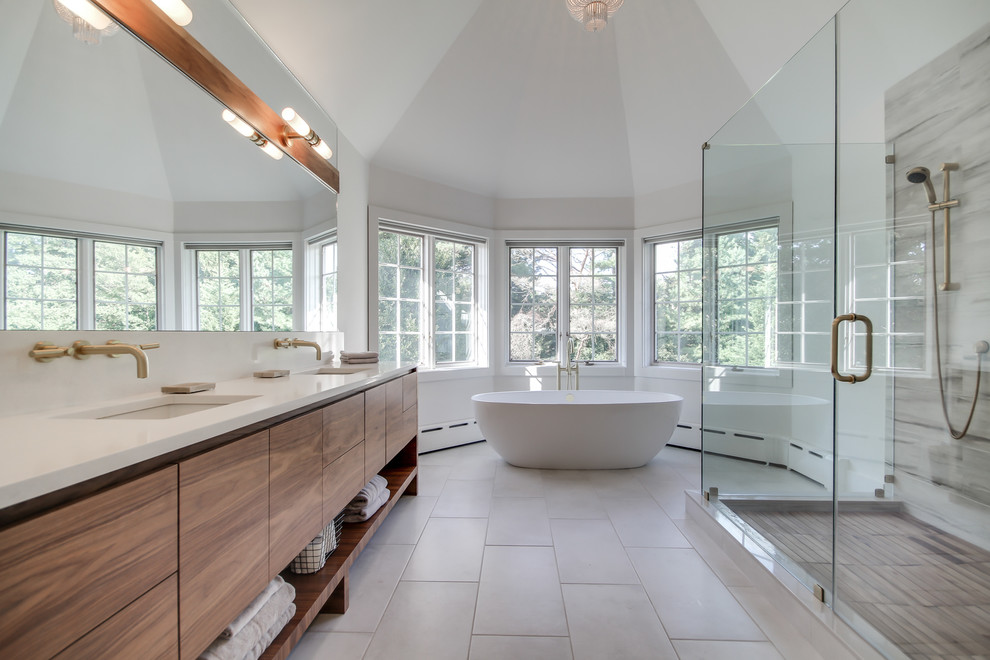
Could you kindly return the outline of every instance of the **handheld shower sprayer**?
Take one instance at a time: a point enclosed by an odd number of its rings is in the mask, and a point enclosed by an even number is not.
[[[909,182],[915,184],[920,183],[924,185],[928,200],[930,205],[937,203],[936,194],[931,179],[931,173],[928,168],[919,166],[908,171],[906,177]]]

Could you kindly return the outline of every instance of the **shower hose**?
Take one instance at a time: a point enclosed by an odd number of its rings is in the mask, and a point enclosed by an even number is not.
[[[965,424],[961,430],[955,430],[950,420],[943,378],[939,328],[938,285],[937,287],[935,238],[936,234],[935,225],[935,211],[932,211],[931,216],[932,273],[935,349],[937,370],[941,405],[944,419],[947,425],[951,437],[955,439],[961,439],[966,436],[973,419],[980,391],[982,367],[982,352],[977,351],[977,368],[975,386],[972,402]]]

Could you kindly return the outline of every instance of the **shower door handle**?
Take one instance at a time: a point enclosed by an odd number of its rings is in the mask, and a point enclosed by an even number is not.
[[[831,331],[831,373],[836,381],[853,384],[867,380],[872,375],[873,351],[873,323],[866,315],[850,313],[837,316],[832,322]],[[846,321],[854,322],[859,321],[863,322],[866,328],[866,372],[861,375],[842,375],[838,369],[838,352],[839,326]]]

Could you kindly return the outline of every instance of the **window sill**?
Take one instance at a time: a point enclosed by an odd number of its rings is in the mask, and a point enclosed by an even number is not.
[[[432,382],[489,377],[493,376],[492,369],[488,367],[452,367],[428,368],[421,366],[418,370],[418,377],[421,382]]]
[[[701,377],[702,371],[701,365],[687,364],[671,364],[661,364],[649,365],[637,370],[636,376],[646,378],[693,381],[699,381]]]

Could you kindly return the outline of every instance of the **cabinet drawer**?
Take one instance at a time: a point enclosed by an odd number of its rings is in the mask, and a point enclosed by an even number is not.
[[[364,477],[365,473],[364,460],[364,443],[361,442],[323,470],[323,487],[324,499],[323,512],[324,524],[328,524],[351,500],[366,483]]]
[[[269,522],[269,431],[266,430],[179,463],[180,539],[179,575],[180,613],[180,653],[182,658],[196,658],[217,636],[264,588],[268,582]]]
[[[386,394],[384,385],[369,389],[365,394],[365,484],[380,471],[386,464]]]
[[[177,469],[172,466],[4,529],[0,534],[0,646],[9,658],[53,657],[177,570]]]
[[[407,410],[418,403],[417,374],[413,373],[402,377],[402,385],[403,411]]]
[[[322,478],[323,412],[316,411],[270,428],[269,507],[269,578],[274,578],[322,529]]]
[[[178,609],[177,576],[172,575],[58,655],[55,660],[88,660],[93,658],[129,660],[135,658],[151,660],[178,659]]]
[[[365,397],[363,393],[330,405],[323,409],[323,466],[328,465],[334,461],[359,442],[365,438]]]

